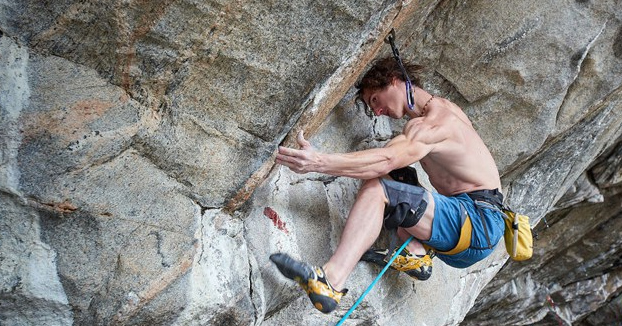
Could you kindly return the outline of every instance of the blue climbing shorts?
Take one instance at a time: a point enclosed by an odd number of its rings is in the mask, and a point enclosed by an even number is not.
[[[457,268],[466,268],[490,255],[504,233],[504,213],[494,205],[481,201],[477,201],[478,209],[475,203],[466,193],[448,197],[437,193],[432,193],[435,205],[431,236],[429,240],[421,242],[439,251],[448,251],[454,248],[458,242],[462,225],[461,217],[464,209],[470,217],[473,229],[472,233],[471,244],[469,248],[455,255],[446,255],[437,253],[437,257],[450,266]],[[492,249],[489,246],[479,210],[483,213]]]

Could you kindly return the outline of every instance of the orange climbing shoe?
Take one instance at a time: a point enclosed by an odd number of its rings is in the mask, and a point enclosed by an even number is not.
[[[344,289],[340,291],[335,290],[329,282],[322,268],[298,261],[283,253],[277,253],[270,256],[270,260],[275,263],[280,272],[286,277],[295,281],[303,288],[308,295],[315,308],[324,313],[329,313],[335,309],[341,300],[342,296],[346,294],[348,290]]]
[[[415,279],[423,281],[429,279],[432,273],[432,259],[435,255],[434,251],[430,250],[423,256],[411,254],[405,247],[402,252],[398,255],[391,265],[390,267],[394,269],[405,273]],[[389,258],[385,259],[387,257],[388,249],[380,250],[369,249],[365,252],[360,260],[374,263],[383,267],[387,264]],[[390,258],[396,252],[394,251]]]

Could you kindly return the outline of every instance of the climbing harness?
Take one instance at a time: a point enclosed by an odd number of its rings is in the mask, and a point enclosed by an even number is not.
[[[363,293],[353,305],[346,313],[336,325],[337,326],[342,325],[349,316],[356,308],[360,304],[364,298],[372,289],[386,271],[392,264],[393,262],[399,255],[413,238],[413,236],[410,236],[394,254],[379,274]]]
[[[394,59],[396,60],[400,68],[405,79],[406,88],[406,92],[408,107],[410,110],[414,110],[414,95],[412,89],[412,83],[409,77],[401,59],[398,49],[395,44],[395,31],[393,27],[385,39],[385,43],[387,43],[391,46]]]
[[[470,247],[471,243],[472,229],[472,223],[470,217],[462,205],[461,208],[461,217],[462,225],[459,240],[455,247],[448,251],[443,251],[435,250],[437,254],[450,255],[455,255],[462,252],[466,250]],[[425,250],[433,249],[428,246],[424,244]]]
[[[448,251],[443,251],[435,250],[437,254],[448,255],[456,255],[470,248],[479,249],[492,249],[494,246],[489,237],[483,212],[480,206],[484,203],[493,207],[500,211],[504,214],[504,237],[506,250],[512,260],[519,261],[529,260],[533,254],[533,237],[528,216],[515,212],[508,207],[503,205],[503,195],[496,189],[494,190],[480,190],[468,193],[467,194],[474,202],[476,208],[481,219],[483,230],[486,235],[488,246],[483,248],[476,248],[471,246],[471,242],[473,226],[471,219],[465,208],[461,206],[461,218],[462,224],[460,232],[459,240],[455,247]],[[432,249],[424,243],[426,250]]]

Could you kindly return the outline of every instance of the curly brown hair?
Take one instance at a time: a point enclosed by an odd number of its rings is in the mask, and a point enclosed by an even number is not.
[[[395,77],[396,78],[405,82],[406,80],[398,63],[393,57],[389,56],[387,57],[379,58],[373,62],[372,66],[355,86],[358,90],[357,95],[358,99],[362,100],[362,94],[365,89],[369,89],[373,90],[377,89],[381,89],[389,85]],[[421,83],[419,75],[423,68],[423,66],[418,65],[402,60],[403,65],[411,81],[414,86],[421,87]]]

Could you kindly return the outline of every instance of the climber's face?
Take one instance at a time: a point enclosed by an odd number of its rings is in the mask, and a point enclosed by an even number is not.
[[[391,84],[380,89],[365,89],[363,92],[363,99],[368,106],[369,106],[376,116],[386,115],[392,118],[400,119],[404,114],[404,106],[406,102],[405,93],[404,91],[405,87],[405,83],[397,79],[394,79]]]

